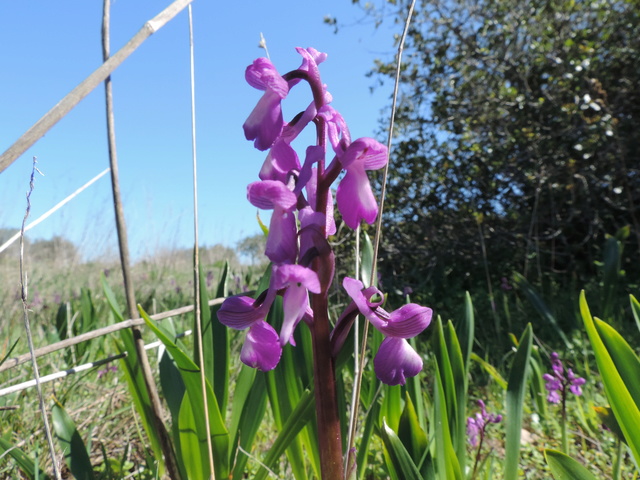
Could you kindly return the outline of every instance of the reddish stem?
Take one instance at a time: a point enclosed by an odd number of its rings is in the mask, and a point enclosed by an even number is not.
[[[324,480],[334,480],[343,478],[343,462],[341,432],[337,401],[335,371],[329,338],[330,329],[327,306],[328,307],[326,289],[321,294],[313,295],[312,306],[314,313],[314,320],[312,328],[313,334],[314,368],[314,377],[318,438],[320,450],[321,475]],[[315,263],[322,263],[324,258],[317,258]]]

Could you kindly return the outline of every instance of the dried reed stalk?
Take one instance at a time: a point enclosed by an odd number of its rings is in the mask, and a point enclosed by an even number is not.
[[[196,332],[196,341],[202,393],[203,397],[203,403],[208,456],[210,471],[210,479],[215,480],[215,473],[213,452],[206,385],[206,377],[203,348],[202,333],[202,320],[200,304],[201,299],[200,292],[200,271],[198,221],[198,199],[197,176],[196,131],[195,100],[194,48],[193,31],[192,6],[188,5],[189,23],[190,70],[191,111],[192,135],[192,158],[193,180],[194,226],[194,287],[195,293],[194,297]]]
[[[172,4],[152,19],[146,22],[140,30],[119,50],[76,87],[30,128],[10,147],[0,156],[0,173],[18,158],[82,100],[95,88],[102,82],[131,54],[150,36],[161,28],[194,0],[175,0]]]
[[[45,433],[53,468],[54,473],[56,480],[61,480],[61,475],[57,465],[55,450],[54,446],[46,408],[40,384],[40,378],[38,366],[34,351],[34,347],[29,318],[28,314],[29,310],[27,302],[28,294],[28,285],[27,276],[24,267],[24,234],[26,222],[31,209],[30,197],[34,187],[34,179],[36,172],[39,172],[36,166],[36,160],[34,156],[29,190],[26,197],[27,205],[22,224],[20,240],[20,273],[21,297],[23,308],[23,318],[33,369],[33,374],[38,395],[39,407],[42,417]]]
[[[139,314],[136,307],[135,296],[130,267],[130,259],[124,211],[120,193],[116,144],[111,77],[107,76],[105,82],[106,112],[109,156],[111,173],[114,208],[124,286],[128,312],[132,319],[138,318]],[[151,368],[145,348],[140,327],[131,326],[134,339],[138,361],[149,397],[153,425],[158,435],[168,476],[173,480],[180,480],[181,478],[174,450],[168,433],[163,420],[163,410]],[[104,9],[102,29],[103,62],[108,62],[110,55],[110,0],[104,0]]]
[[[380,202],[378,215],[376,223],[374,243],[373,244],[374,250],[373,254],[370,284],[373,285],[376,278],[377,272],[376,266],[382,227],[382,219],[389,165],[395,119],[395,115],[397,108],[397,98],[399,89],[402,55],[406,38],[411,21],[416,1],[412,0],[407,15],[404,27],[399,43],[396,58],[396,71],[387,143],[388,158],[383,173]],[[360,363],[356,378],[354,387],[356,390],[355,398],[359,399],[366,352],[369,321],[365,318],[363,329],[362,343],[360,357]],[[346,455],[348,459],[346,463],[345,475],[349,475],[350,465],[355,465],[354,446],[357,423],[355,420],[350,422],[351,426],[349,434],[349,442]],[[357,418],[359,406],[359,401],[352,405],[352,417]]]

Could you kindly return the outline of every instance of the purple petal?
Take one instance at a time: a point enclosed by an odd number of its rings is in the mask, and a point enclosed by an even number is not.
[[[348,170],[354,166],[358,165],[367,170],[376,170],[382,168],[387,162],[388,157],[387,152],[387,148],[379,142],[372,138],[364,137],[352,142],[340,158],[343,168]]]
[[[336,234],[336,225],[334,215],[334,210],[333,197],[330,188],[327,197],[325,222],[318,223],[319,227],[324,223],[324,229],[326,237]],[[313,168],[306,183],[307,199],[311,207],[315,211],[316,209],[317,176],[317,169]],[[301,179],[302,181],[302,174]]]
[[[387,336],[403,338],[412,338],[420,333],[429,326],[432,316],[432,309],[415,304],[408,304],[390,313],[390,317],[386,325],[377,328]]]
[[[266,244],[265,255],[273,262],[277,264],[288,263],[294,263],[296,259],[298,251],[297,238],[297,229],[295,216],[293,212],[287,212],[276,206],[271,217],[269,233]]]
[[[356,229],[362,219],[369,224],[373,224],[376,218],[378,211],[378,206],[374,196],[365,170],[363,164],[353,164],[347,171],[346,175],[340,182],[337,190],[336,199],[339,210],[346,224],[352,229]]]
[[[374,359],[374,369],[377,377],[384,383],[390,385],[404,385],[407,377],[412,377],[418,374],[422,368],[423,363],[421,358],[409,344],[406,340],[399,338],[388,337],[382,343]]]
[[[269,148],[280,134],[283,127],[283,119],[281,107],[281,98],[271,90],[267,90],[263,95],[243,125],[243,129],[247,140],[255,140],[254,147],[260,150],[265,150]]]
[[[255,60],[245,71],[245,80],[253,87],[260,90],[265,90],[269,89],[276,93],[280,99],[284,99],[287,95],[289,90],[287,82],[278,73],[274,65],[266,58],[262,57]]]
[[[270,150],[260,171],[259,176],[260,180],[276,180],[286,184],[291,171],[299,171],[301,167],[299,161],[298,157],[294,149],[287,143],[280,138],[275,142]]]
[[[342,156],[342,155],[351,142],[351,138],[349,130],[343,117],[334,109],[330,105],[326,105],[318,110],[318,116],[324,118],[327,128],[327,136],[336,155]]]
[[[293,333],[297,325],[303,317],[306,312],[310,310],[309,300],[307,290],[302,287],[292,285],[288,287],[283,296],[283,321],[280,334],[280,343],[283,347],[287,343],[295,344],[293,337]]]
[[[274,267],[273,275],[274,281],[274,288],[279,289],[286,288],[283,298],[283,308],[284,316],[280,336],[280,341],[283,346],[288,342],[294,345],[293,334],[294,329],[306,313],[311,311],[309,303],[308,291],[315,293],[320,293],[320,285],[317,273],[310,269],[299,265],[294,265],[288,264]]]
[[[318,64],[326,60],[328,54],[320,52],[313,48],[304,49],[300,47],[296,47],[296,51],[303,57],[303,62],[299,69],[308,72],[311,81],[316,82],[320,82],[320,76],[318,66]]]
[[[225,300],[217,313],[218,318],[221,323],[228,327],[239,330],[246,329],[256,322],[264,319],[270,305],[263,304],[256,307],[254,299],[244,296],[239,297],[230,297]]]
[[[551,403],[557,404],[560,403],[561,398],[559,393],[558,390],[552,390],[547,397],[547,400]]]
[[[569,389],[573,394],[577,396],[581,396],[582,394],[582,390],[580,386],[574,384],[570,386]]]
[[[270,325],[263,321],[258,321],[250,328],[241,351],[241,361],[250,367],[257,368],[262,371],[272,370],[278,364],[282,351],[276,331]]]
[[[295,206],[297,199],[295,194],[282,182],[275,180],[264,180],[251,183],[247,188],[247,196],[250,203],[258,208],[267,210],[279,207],[284,210],[290,210]]]
[[[299,286],[314,293],[320,293],[320,285],[317,273],[311,269],[298,265],[288,265],[275,266],[273,274],[274,276],[274,284],[276,289],[294,286],[295,287]]]
[[[343,286],[358,308],[361,314],[365,316],[376,328],[383,327],[386,322],[380,317],[379,313],[387,314],[379,307],[383,302],[383,295],[376,287],[370,287],[364,290],[362,282],[346,276],[343,280]],[[380,301],[371,301],[375,297],[379,297]]]

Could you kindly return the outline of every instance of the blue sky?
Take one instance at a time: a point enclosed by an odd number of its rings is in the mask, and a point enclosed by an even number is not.
[[[376,79],[365,77],[375,58],[390,59],[394,53],[393,32],[386,25],[377,29],[350,0],[313,1],[292,0],[225,2],[194,0],[194,19],[200,238],[202,245],[224,244],[232,247],[239,239],[260,232],[255,217],[257,210],[246,201],[246,185],[255,180],[265,154],[256,150],[244,138],[241,126],[262,93],[244,83],[244,68],[264,53],[258,46],[262,31],[273,62],[282,74],[301,64],[295,46],[312,47],[329,54],[321,68],[323,79],[334,98],[333,105],[347,119],[353,138],[375,135],[382,111],[390,102],[391,84],[369,91]],[[191,127],[189,75],[188,14],[185,10],[148,40],[112,74],[121,186],[133,256],[139,258],[163,248],[187,247],[193,244],[192,210]],[[52,2],[30,1],[0,3],[0,151],[4,151],[25,131],[101,63],[101,28],[102,2],[61,0]],[[44,175],[36,178],[30,221],[36,218],[108,166],[104,104],[104,88],[97,88],[16,162],[0,174],[0,228],[18,228],[22,220],[33,155]],[[27,234],[32,240],[60,234],[76,242],[87,258],[117,251],[109,183],[107,175]],[[111,29],[111,52],[115,52],[148,20],[165,8],[171,1],[117,0],[112,2]],[[300,94],[284,105],[285,117],[291,117],[310,100]],[[343,26],[337,35],[322,21],[326,15],[336,16]]]

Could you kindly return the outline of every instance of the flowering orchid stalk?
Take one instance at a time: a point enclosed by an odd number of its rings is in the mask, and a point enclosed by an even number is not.
[[[577,396],[582,395],[582,391],[581,386],[585,384],[585,379],[574,374],[571,368],[567,369],[565,374],[565,369],[557,352],[552,352],[551,356],[552,370],[552,374],[547,373],[542,376],[546,382],[545,387],[549,393],[547,399],[550,403],[557,404],[561,402],[562,407],[561,416],[562,446],[564,453],[569,453],[567,429],[566,406],[566,400],[569,392]]]
[[[487,428],[491,424],[496,424],[501,422],[503,417],[499,414],[489,414],[483,401],[479,399],[477,402],[481,409],[476,415],[467,419],[467,434],[470,445],[477,448],[474,465],[470,479],[475,478],[481,457],[481,452]]]
[[[344,119],[330,104],[332,97],[321,80],[318,65],[327,59],[327,55],[312,48],[296,48],[303,60],[299,68],[281,76],[267,58],[256,59],[246,70],[245,78],[250,85],[265,92],[243,126],[245,135],[257,149],[268,152],[257,181],[248,186],[248,200],[256,207],[272,211],[265,253],[272,262],[269,288],[254,299],[242,296],[228,298],[218,311],[218,320],[228,327],[248,331],[241,353],[241,360],[247,365],[266,371],[276,367],[286,344],[295,346],[294,331],[302,320],[309,326],[313,340],[316,407],[322,474],[325,479],[343,478],[343,460],[335,385],[334,361],[344,342],[356,316],[361,313],[386,336],[374,360],[375,373],[380,380],[391,385],[405,384],[406,377],[414,376],[422,369],[422,360],[406,340],[420,334],[431,322],[432,310],[412,303],[390,313],[382,308],[384,295],[374,287],[365,288],[357,279],[345,278],[342,284],[352,300],[331,330],[328,312],[328,291],[335,273],[335,258],[327,238],[336,232],[332,186],[343,171],[343,176],[337,187],[335,201],[345,224],[354,230],[362,221],[372,224],[378,215],[378,207],[366,172],[384,167],[388,160],[387,148],[372,138],[360,138],[353,141]],[[285,124],[281,105],[293,87],[305,82],[309,85],[313,98],[307,108]],[[283,297],[284,319],[279,333],[265,321],[270,308],[278,295]],[[316,143],[300,155],[290,145],[308,125],[315,128]]]

